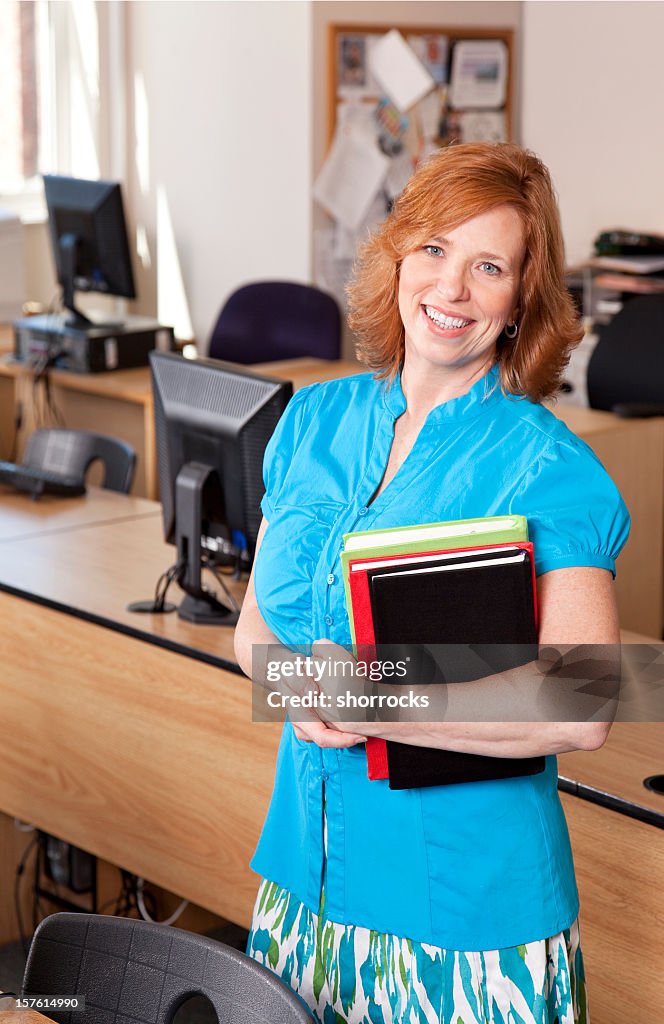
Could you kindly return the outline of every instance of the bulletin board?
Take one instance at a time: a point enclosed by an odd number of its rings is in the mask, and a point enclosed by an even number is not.
[[[454,141],[511,141],[513,133],[512,112],[512,62],[513,34],[512,29],[398,25],[398,31],[432,75],[436,83],[436,89],[404,114],[407,120],[406,139],[412,146],[423,119],[431,121],[435,104],[440,106],[439,129],[434,139],[439,147]],[[330,24],[328,28],[328,144],[333,142],[339,104],[346,102],[361,102],[374,107],[386,98],[370,70],[370,52],[376,41],[396,27],[389,25]],[[496,59],[502,48],[505,66],[498,68]],[[416,160],[418,153],[411,151]]]
[[[328,213],[329,225],[316,231],[314,243],[315,281],[345,305],[345,290],[357,249],[368,233],[383,220],[420,161],[438,149],[456,142],[487,141],[499,142],[512,140],[512,30],[490,29],[345,24],[331,24],[328,30],[327,157],[314,185],[314,199]]]

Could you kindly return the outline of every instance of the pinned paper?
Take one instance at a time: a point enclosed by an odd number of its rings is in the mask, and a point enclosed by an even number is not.
[[[373,73],[385,92],[399,110],[406,111],[428,93],[436,84],[433,77],[416,56],[401,34],[396,29],[392,29],[377,42],[370,52],[370,65]]]
[[[460,114],[459,119],[462,142],[504,142],[507,138],[506,122],[504,112],[500,111],[468,111]]]
[[[409,36],[407,41],[415,54],[424,66],[431,74],[437,85],[443,85],[447,83],[447,73],[449,41],[447,36],[440,34],[422,34]]]
[[[405,150],[400,154],[391,159],[388,173],[385,182],[385,190],[390,199],[396,198],[404,189],[413,172],[413,160],[409,152]]]
[[[446,99],[446,87],[440,87],[426,96],[418,105],[417,113],[423,138],[428,140],[437,138],[440,134],[440,130]]]
[[[464,40],[457,43],[453,51],[449,101],[454,108],[496,108],[504,105],[506,96],[507,64],[507,50],[503,40]]]
[[[336,136],[327,159],[316,180],[313,192],[315,199],[337,220],[350,231],[355,231],[362,221],[381,186],[387,173],[390,160],[376,146],[361,135],[353,133],[349,135],[340,134]]]

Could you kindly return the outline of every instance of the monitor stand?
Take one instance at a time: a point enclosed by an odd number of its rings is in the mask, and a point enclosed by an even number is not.
[[[93,329],[112,330],[121,330],[124,325],[123,320],[98,322],[92,320],[76,306],[74,281],[79,243],[77,236],[73,234],[64,234],[59,238],[58,245],[60,251],[63,274],[62,286],[63,290],[63,306],[72,314],[63,320],[64,327],[80,331],[85,331]]]
[[[201,538],[202,534],[203,492],[206,485],[214,473],[212,468],[202,463],[190,462],[183,466],[177,476],[175,492],[176,542],[179,571],[177,581],[186,594],[178,609],[178,617],[197,624],[236,625],[238,613],[224,604],[202,584]]]

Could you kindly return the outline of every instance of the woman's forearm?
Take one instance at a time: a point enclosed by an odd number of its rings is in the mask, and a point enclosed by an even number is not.
[[[483,755],[511,758],[518,758],[561,753],[578,749],[597,750],[607,738],[611,723],[597,722],[587,723],[565,722],[422,722],[416,723],[396,722],[392,723],[370,723],[353,727],[369,735],[418,746],[438,748]]]
[[[419,686],[377,682],[367,697],[366,683],[354,682],[333,685],[336,672],[331,668],[321,687],[333,694],[332,712],[325,716],[336,727],[409,744],[504,757],[522,757],[600,747],[607,736],[615,713],[619,687],[619,646],[579,645],[556,652],[549,648],[546,656],[521,666],[468,682]],[[336,657],[328,661],[332,648],[325,643],[314,647],[318,658],[332,666],[335,660],[348,661],[351,657],[333,644]],[[368,699],[375,714],[367,715],[365,710],[349,711],[345,707],[366,708]],[[352,701],[351,695],[364,691],[364,704]]]

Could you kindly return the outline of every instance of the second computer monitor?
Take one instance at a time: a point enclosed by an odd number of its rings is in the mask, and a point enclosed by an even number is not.
[[[136,294],[121,189],[117,182],[90,180],[54,175],[43,175],[50,233],[58,280],[63,289],[63,304],[71,311],[70,325],[82,327],[91,322],[76,308],[74,296],[76,290],[98,292],[116,297],[135,298]]]
[[[165,539],[177,546],[180,567],[179,582],[189,596],[180,608],[180,615],[193,621],[223,621],[227,616],[215,604],[201,584],[201,561],[225,564],[233,562],[239,570],[251,567],[261,520],[260,503],[264,492],[262,466],[266,446],[292,394],[292,383],[256,374],[232,364],[206,359],[189,360],[173,354],[150,353],[154,398],[157,454]]]

